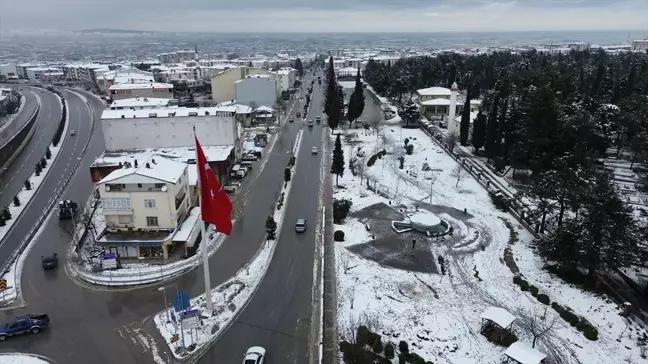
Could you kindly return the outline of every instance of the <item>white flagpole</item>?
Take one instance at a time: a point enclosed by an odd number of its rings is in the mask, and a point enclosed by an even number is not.
[[[203,264],[204,275],[205,291],[205,305],[208,310],[213,310],[213,306],[211,294],[211,287],[210,276],[208,249],[208,241],[206,225],[201,214],[201,224],[202,246],[201,248],[202,252]],[[204,168],[204,166],[200,166],[197,162],[198,174],[199,202],[202,212],[202,192],[201,187],[202,182],[200,179],[200,168]],[[196,159],[198,162],[198,145],[196,145]],[[196,140],[195,125],[193,129],[194,133],[194,136]]]

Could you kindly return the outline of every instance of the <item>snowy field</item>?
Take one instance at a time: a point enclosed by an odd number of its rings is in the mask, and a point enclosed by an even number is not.
[[[16,353],[0,353],[0,364],[46,364],[50,362],[38,356],[32,354]]]
[[[66,138],[69,124],[69,113],[62,136],[58,146],[48,145],[51,153],[51,158],[47,160],[47,164],[37,177],[35,172],[30,176],[29,180],[31,184],[31,188],[27,190],[24,184],[21,190],[17,195],[20,202],[20,206],[16,206],[13,202],[8,206],[12,219],[7,221],[5,226],[0,228],[0,242],[10,230],[14,223],[19,220],[21,214],[29,205],[31,200],[49,172],[51,165],[58,156],[60,149]],[[20,272],[22,268],[23,262],[26,257],[30,247],[27,247],[19,257],[13,262],[9,271],[0,278],[7,281],[7,289],[0,293],[0,306],[6,305],[14,301],[18,297],[18,293],[17,285],[20,281]],[[33,237],[30,245],[38,239]],[[68,107],[66,100],[66,108]]]
[[[190,352],[195,352],[207,344],[217,339],[231,324],[253,295],[266,272],[271,261],[276,247],[276,240],[266,240],[248,264],[237,272],[232,278],[210,291],[215,310],[208,312],[205,308],[205,294],[191,299],[191,310],[200,310],[200,323],[197,328],[193,329],[180,328],[180,316],[173,309],[165,310],[155,315],[154,321],[160,333],[176,358],[180,359],[187,355],[181,348],[191,348]],[[282,208],[274,211],[274,219],[276,223],[277,238],[280,233],[286,208]],[[289,182],[281,189],[285,199],[283,205],[287,206],[291,188],[293,182]],[[301,143],[302,131],[299,131],[293,150],[296,155]],[[184,346],[181,340],[174,343],[172,339],[174,333],[184,338]],[[293,174],[299,163],[299,157],[293,168]]]
[[[402,340],[409,343],[411,351],[434,363],[475,364],[501,363],[505,348],[492,343],[480,334],[481,314],[491,306],[504,308],[517,318],[512,327],[520,342],[531,345],[533,338],[528,328],[532,319],[546,315],[545,323],[556,321],[549,333],[537,340],[536,349],[548,355],[551,362],[593,364],[647,362],[636,339],[647,333],[635,324],[618,315],[619,308],[604,296],[597,296],[551,278],[531,246],[532,236],[508,215],[495,209],[486,191],[466,171],[457,169],[457,163],[445,153],[421,129],[403,129],[397,126],[385,126],[378,135],[361,129],[345,130],[344,134],[355,133],[354,137],[342,136],[346,171],[340,182],[341,188],[334,187],[334,199],[351,199],[353,203],[349,217],[334,229],[345,231],[345,242],[336,242],[338,293],[338,329],[343,338],[352,339],[348,333],[360,324],[369,324],[386,341],[397,344]],[[504,249],[511,248],[520,272],[528,282],[561,306],[569,306],[574,313],[588,320],[598,331],[598,341],[590,341],[580,332],[559,317],[556,312],[513,283],[514,275],[504,262]],[[431,238],[415,233],[395,234],[389,225],[390,220],[403,221],[416,212],[430,211],[454,228],[452,236]],[[349,171],[349,156],[363,161],[364,168],[356,168],[356,178]],[[387,153],[369,168],[366,161],[383,148]],[[412,155],[405,154],[405,138],[413,147]],[[403,168],[399,168],[399,157],[404,157]],[[440,264],[439,257],[443,257],[444,267]],[[412,248],[412,239],[416,239],[416,246]]]

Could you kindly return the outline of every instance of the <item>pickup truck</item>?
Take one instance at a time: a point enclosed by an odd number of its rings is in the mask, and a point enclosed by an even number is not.
[[[49,327],[49,316],[46,314],[29,314],[29,315],[17,317],[13,320],[4,324],[0,324],[0,341],[4,341],[10,336],[14,336],[29,333],[37,334],[43,329]]]

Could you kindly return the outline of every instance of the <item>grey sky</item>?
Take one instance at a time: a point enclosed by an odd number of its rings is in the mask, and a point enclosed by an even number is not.
[[[163,31],[248,32],[399,32],[480,31],[559,30],[648,30],[648,0],[519,0],[515,1],[467,0],[18,0],[5,2],[0,9],[1,28],[5,30],[14,29],[54,29],[69,30],[95,28],[109,28]]]

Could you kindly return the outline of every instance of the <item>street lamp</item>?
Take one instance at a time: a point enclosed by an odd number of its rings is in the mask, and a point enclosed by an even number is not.
[[[169,323],[171,322],[169,309],[168,308],[168,303],[166,293],[166,287],[164,286],[162,286],[158,288],[158,292],[159,291],[163,292],[164,301],[166,314],[167,318],[167,323]]]

